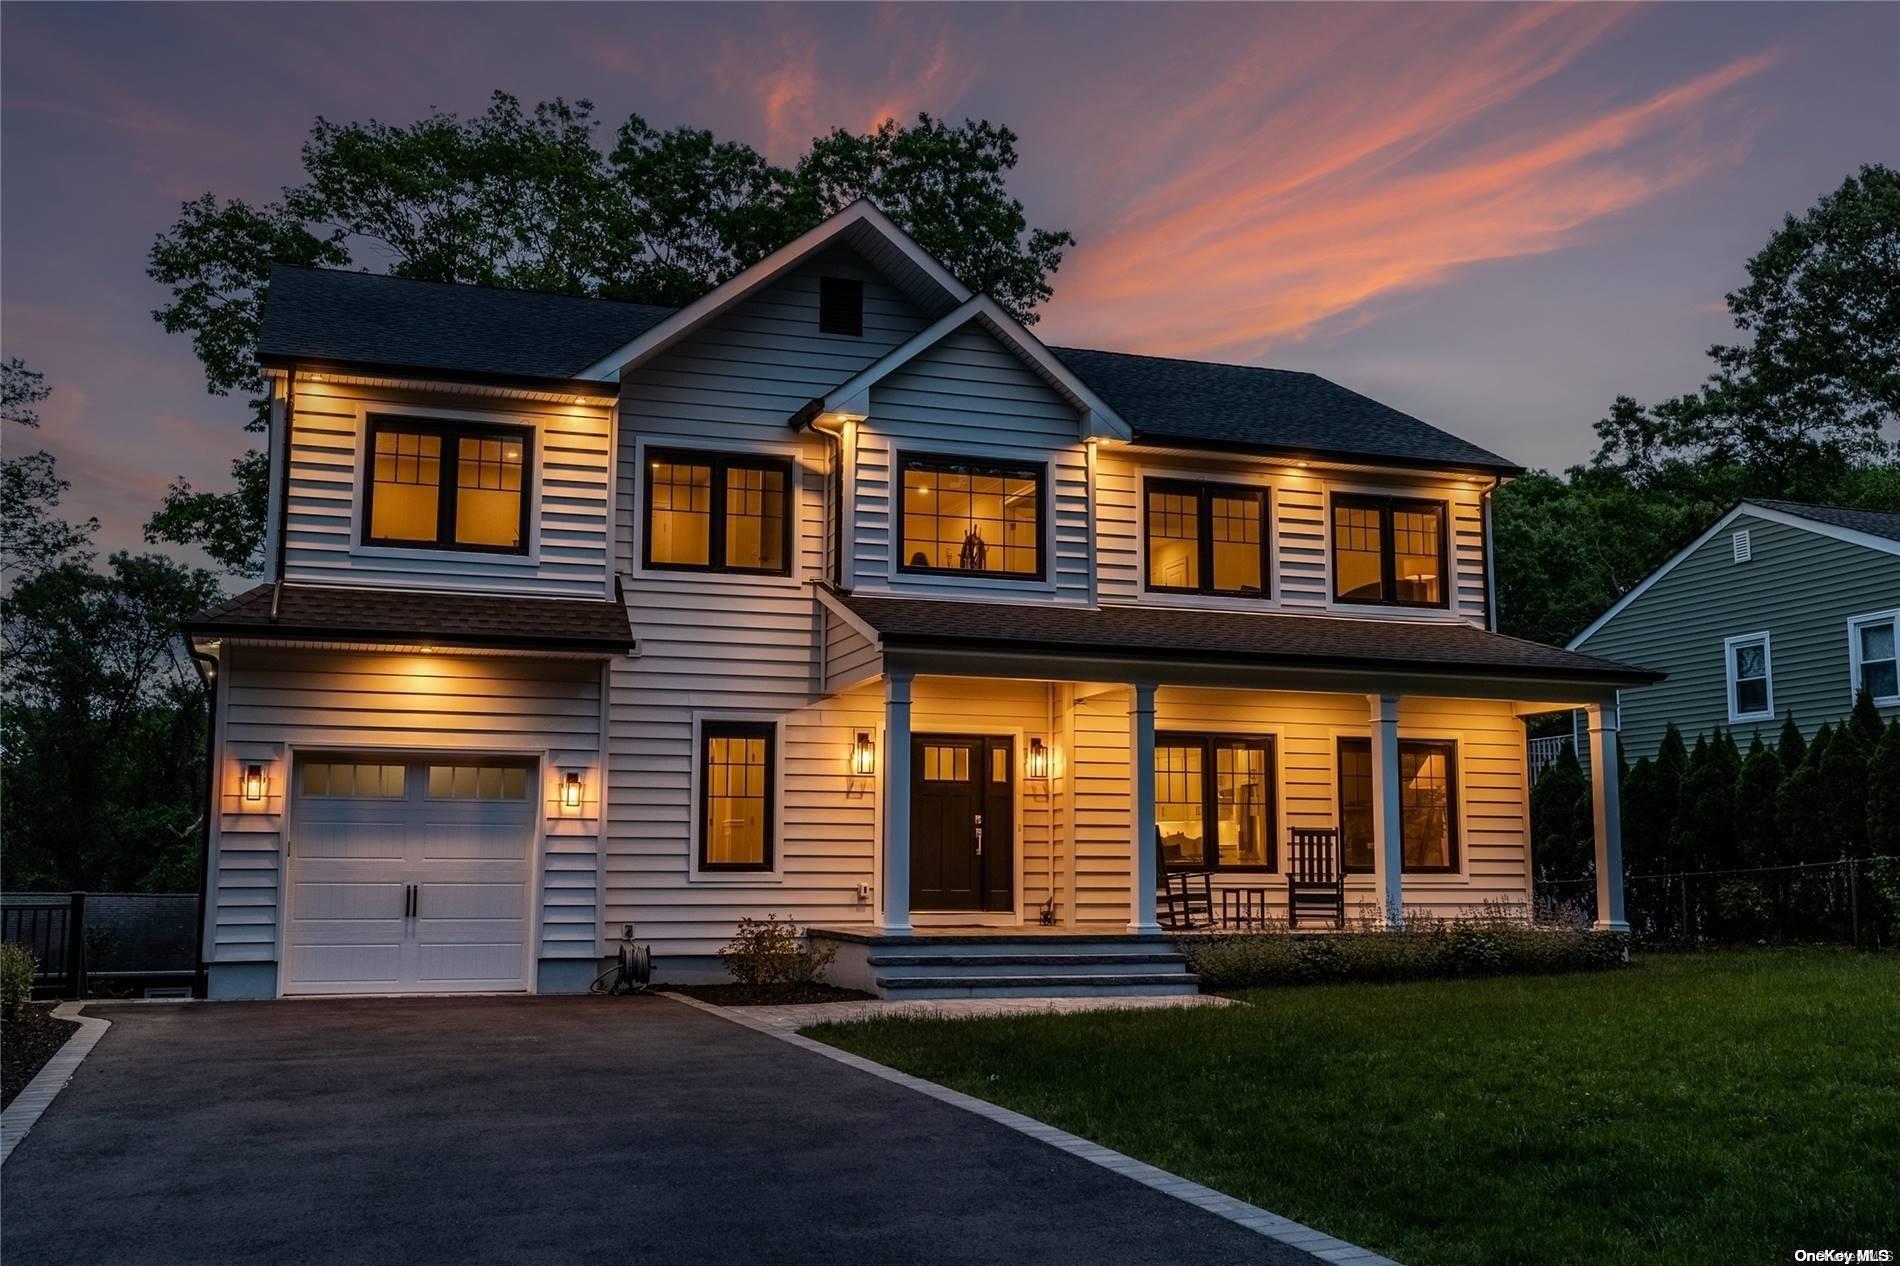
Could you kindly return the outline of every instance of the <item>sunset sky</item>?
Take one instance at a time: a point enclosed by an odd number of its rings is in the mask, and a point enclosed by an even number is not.
[[[790,163],[814,133],[926,112],[1004,122],[1020,134],[1022,161],[1011,183],[1033,222],[1077,234],[1038,332],[1048,341],[1314,370],[1530,465],[1563,466],[1588,456],[1592,424],[1619,391],[1648,400],[1694,387],[1706,372],[1705,347],[1731,332],[1720,301],[1785,212],[1802,210],[1864,162],[1900,163],[1900,6],[961,6],[118,6],[14,4],[0,11],[0,348],[46,372],[55,389],[40,438],[75,484],[68,509],[100,517],[106,546],[130,545],[174,474],[214,485],[244,441],[241,403],[207,396],[189,345],[149,319],[163,292],[144,276],[144,253],[184,200],[206,191],[264,201],[300,178],[298,147],[314,116],[408,122],[432,106],[474,114],[498,87],[524,99],[590,97],[610,129],[632,111],[661,126],[701,125]],[[8,427],[8,452],[32,439]]]

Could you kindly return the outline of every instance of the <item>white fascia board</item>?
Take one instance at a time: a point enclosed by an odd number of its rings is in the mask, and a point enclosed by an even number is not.
[[[705,322],[738,304],[861,222],[875,229],[959,304],[969,299],[971,292],[870,202],[860,199],[680,310],[576,375],[580,379],[615,381],[625,371],[651,358]]]
[[[822,412],[868,417],[870,390],[880,381],[970,322],[979,322],[1029,367],[1045,379],[1083,415],[1081,438],[1131,439],[1133,430],[1045,346],[987,295],[976,295],[822,397]]]
[[[1777,510],[1744,501],[1732,509],[1706,531],[1660,566],[1566,644],[1567,649],[1575,650],[1673,569],[1744,514],[1765,521],[1806,531],[1890,554],[1900,555],[1900,542]]]

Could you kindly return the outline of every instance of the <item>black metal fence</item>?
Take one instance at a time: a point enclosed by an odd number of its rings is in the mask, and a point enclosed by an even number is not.
[[[189,989],[196,977],[197,894],[73,893],[7,893],[0,896],[0,942],[25,946],[36,957],[35,990],[41,997],[133,996],[141,991]]]
[[[1671,945],[1825,942],[1880,949],[1900,942],[1900,858],[1881,856],[1773,866],[1626,875],[1624,882],[1625,910],[1634,938]],[[1594,877],[1537,881],[1540,908],[1595,913]]]

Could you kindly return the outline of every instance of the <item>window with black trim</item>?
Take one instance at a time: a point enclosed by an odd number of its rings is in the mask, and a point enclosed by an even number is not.
[[[828,276],[820,276],[819,328],[822,333],[861,337],[863,330],[863,282],[858,279]]]
[[[1039,578],[1043,575],[1044,468],[1034,463],[978,462],[930,456],[904,456],[899,461],[900,496],[897,535],[901,552],[899,569],[906,572]]]
[[[1401,870],[1407,873],[1454,872],[1458,867],[1458,840],[1456,806],[1456,744],[1453,740],[1399,739]],[[1371,744],[1368,738],[1342,737],[1338,741],[1338,792],[1343,868],[1349,873],[1371,873],[1374,869],[1374,785]]]
[[[770,723],[706,722],[701,725],[699,869],[706,871],[759,871],[772,869],[774,840],[773,790],[775,767],[775,729]]]
[[[1247,871],[1272,870],[1276,864],[1275,745],[1272,737],[1167,733],[1157,735],[1155,754],[1156,829],[1166,862],[1169,866]]]
[[[1342,603],[1428,607],[1448,607],[1449,569],[1445,503],[1440,501],[1338,494],[1331,501],[1334,601]]]
[[[364,543],[374,545],[524,554],[528,548],[533,433],[527,428],[432,419],[372,415],[368,425],[369,465],[365,489]]]
[[[1147,588],[1152,591],[1250,597],[1268,597],[1268,494],[1264,488],[1156,478],[1145,480]]]
[[[780,575],[790,574],[793,468],[791,460],[754,455],[696,452],[650,448],[646,450],[644,560],[647,568]]]

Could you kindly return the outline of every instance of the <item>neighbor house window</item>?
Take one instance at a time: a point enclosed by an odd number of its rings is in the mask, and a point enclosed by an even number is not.
[[[899,538],[902,552],[901,571],[1041,578],[1042,573],[1043,499],[1042,467],[1031,464],[970,462],[930,457],[904,457],[900,462]]]
[[[1900,642],[1900,612],[1890,611],[1881,614],[1857,617],[1849,622],[1851,671],[1854,692],[1867,691],[1877,703],[1888,704],[1900,703],[1900,658],[1896,655]]]
[[[1763,632],[1728,638],[1724,644],[1729,721],[1734,722],[1768,719],[1773,716],[1771,644],[1769,634]]]
[[[1456,782],[1456,744],[1450,740],[1399,739],[1401,869],[1405,872],[1449,872],[1457,869]],[[1350,872],[1374,871],[1374,783],[1371,743],[1367,738],[1341,738],[1338,743],[1338,793],[1343,867]]]
[[[648,448],[646,454],[644,562],[650,568],[784,575],[790,572],[793,466],[789,460],[751,455],[698,453]]]
[[[1333,599],[1341,603],[1437,607],[1448,606],[1448,565],[1445,507],[1443,502],[1336,494],[1332,499]]]
[[[1264,489],[1157,479],[1145,480],[1146,517],[1147,587],[1156,591],[1254,597],[1266,597],[1268,568],[1267,494]]]
[[[527,429],[410,418],[372,417],[369,424],[370,469],[368,473],[365,539],[368,544],[516,553],[527,551],[532,433]]]
[[[700,760],[701,786],[699,866],[704,871],[770,870],[772,863],[773,805],[775,733],[771,724],[709,722],[702,724]]]
[[[1155,762],[1156,827],[1167,866],[1269,871],[1275,864],[1275,749],[1272,737],[1170,734],[1157,735]]]

